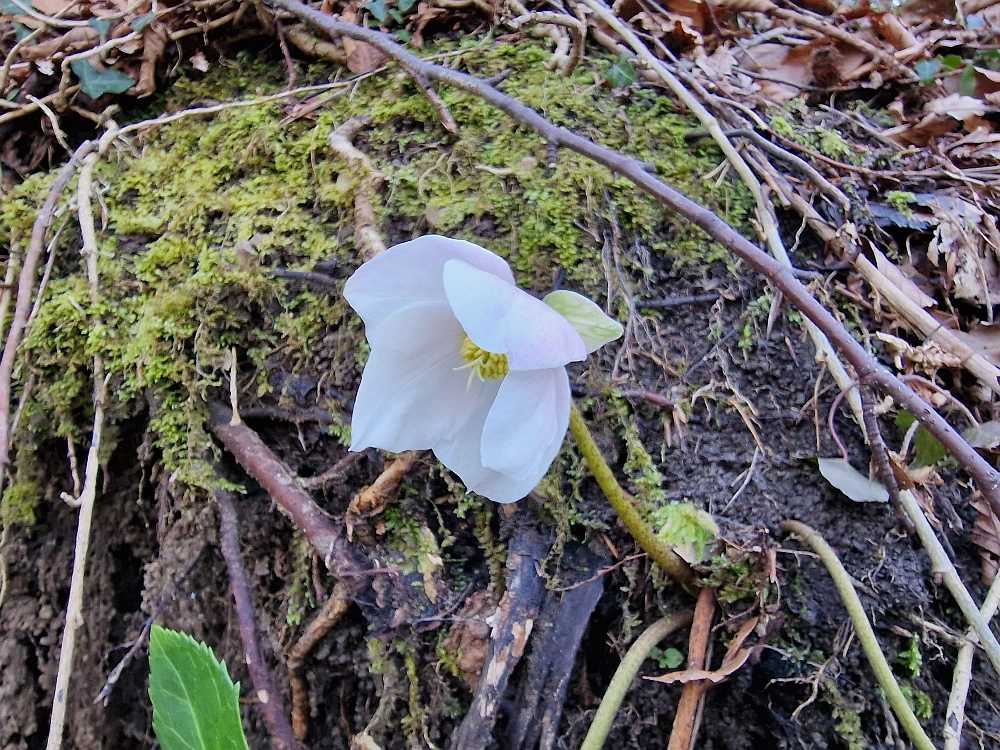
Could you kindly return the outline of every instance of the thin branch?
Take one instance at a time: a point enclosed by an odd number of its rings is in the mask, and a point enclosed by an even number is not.
[[[216,490],[214,494],[219,507],[220,547],[227,566],[246,662],[263,715],[275,747],[279,750],[297,750],[299,746],[284,708],[283,703],[264,661],[257,632],[256,619],[250,588],[239,547],[238,518],[232,495],[224,490]]]
[[[54,180],[44,203],[33,225],[31,237],[23,262],[19,278],[14,313],[0,361],[0,483],[9,463],[9,439],[11,391],[11,378],[18,350],[25,331],[35,289],[35,280],[38,264],[45,247],[45,238],[54,217],[55,210],[63,192],[67,187],[86,156],[98,147],[94,141],[85,141],[62,168]]]
[[[604,494],[640,547],[670,576],[685,586],[696,585],[694,573],[690,566],[666,544],[644,520],[634,506],[633,499],[618,483],[595,442],[576,404],[571,402],[570,430],[576,440],[578,448]]]
[[[328,568],[339,578],[352,579],[360,586],[364,585],[358,573],[367,570],[370,566],[367,560],[352,548],[341,532],[298,483],[294,475],[261,440],[256,433],[244,424],[230,425],[232,413],[226,406],[210,401],[211,430],[242,466],[270,495],[272,499],[302,533],[323,559]]]
[[[669,635],[692,621],[693,613],[689,610],[662,618],[650,625],[634,642],[617,668],[596,712],[585,739],[579,750],[601,750],[605,740],[613,725],[616,714],[626,694],[642,664],[648,656],[653,647]]]
[[[935,750],[934,745],[925,733],[902,691],[879,645],[862,603],[854,589],[852,580],[833,550],[819,534],[807,525],[796,521],[783,521],[780,526],[784,532],[797,534],[819,556],[830,574],[852,621],[859,640],[879,684],[913,744],[920,750]]]
[[[764,276],[829,338],[855,370],[857,380],[877,386],[893,398],[925,426],[951,454],[965,466],[996,513],[1000,516],[1000,475],[932,408],[869,354],[827,309],[823,307],[795,277],[794,272],[751,243],[713,212],[699,205],[647,172],[641,161],[616,153],[572,132],[556,126],[532,109],[503,94],[485,82],[455,70],[431,64],[408,52],[385,35],[375,31],[339,21],[297,0],[272,0],[273,4],[289,11],[336,37],[346,36],[370,44],[394,59],[421,73],[429,80],[453,86],[479,97],[540,134],[555,148],[565,147],[592,159],[630,180],[661,203],[701,228],[715,241],[733,251]]]

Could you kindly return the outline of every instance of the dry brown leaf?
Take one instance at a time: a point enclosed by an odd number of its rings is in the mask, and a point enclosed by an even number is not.
[[[707,55],[699,48],[695,55],[695,63],[714,81],[718,81],[729,76],[737,64],[737,60],[728,46],[719,46],[711,55]]]
[[[898,50],[907,50],[919,46],[919,42],[906,25],[892,12],[885,13],[870,13],[869,19],[875,31]]]
[[[341,37],[347,56],[347,67],[356,75],[368,73],[377,68],[386,60],[386,56],[374,47],[366,43],[355,41],[346,37]],[[341,14],[341,20],[347,23],[356,24],[357,18],[357,11],[356,6],[352,3],[345,7]]]
[[[935,114],[946,115],[954,119],[963,121],[970,133],[978,127],[986,113],[996,109],[986,104],[983,100],[955,93],[928,102],[924,108],[925,112]]]
[[[987,247],[981,226],[984,216],[984,211],[971,202],[942,192],[935,195],[934,201],[928,204],[939,223],[927,251],[928,259],[944,271],[951,283],[949,291],[955,298],[974,302],[981,305],[990,304],[991,297],[990,290],[1000,290],[1000,265],[995,254],[987,252]]]
[[[874,250],[877,269],[884,275],[902,292],[910,299],[923,308],[936,306],[936,301],[925,292],[895,264],[890,261],[880,250]]]
[[[996,366],[1000,368],[1000,325],[989,326],[984,324],[977,324],[969,332],[954,329],[953,333],[976,353],[982,356]]]
[[[459,611],[451,628],[439,647],[444,651],[457,657],[455,663],[462,676],[474,691],[478,685],[479,676],[487,655],[491,628],[487,623],[487,619],[496,612],[497,604],[489,592],[481,590],[473,593]]]
[[[884,332],[876,332],[875,336],[884,343],[890,351],[897,369],[903,371],[919,371],[933,376],[940,369],[958,367],[963,363],[961,358],[943,349],[932,340],[915,347],[905,340]]]
[[[156,89],[156,66],[164,51],[167,39],[166,29],[160,23],[154,23],[144,29],[142,38],[143,48],[143,55],[138,78],[134,91],[137,98],[143,98],[152,95]]]
[[[89,26],[75,27],[58,37],[45,41],[33,46],[24,47],[20,52],[21,57],[27,61],[36,61],[50,58],[60,52],[70,54],[92,48],[100,42],[100,36],[98,32]]]
[[[446,9],[437,7],[425,2],[420,2],[416,13],[407,28],[411,33],[413,46],[420,48],[423,46],[423,31],[429,22],[438,17],[449,13]]]
[[[72,0],[32,0],[31,5],[39,12],[46,15],[54,15],[64,10],[68,7],[73,4]]]

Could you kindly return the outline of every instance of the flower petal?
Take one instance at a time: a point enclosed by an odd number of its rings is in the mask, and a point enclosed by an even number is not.
[[[486,467],[514,478],[522,478],[535,484],[543,477],[560,449],[568,426],[570,410],[570,386],[565,367],[542,370],[512,372],[504,379],[484,425],[481,449],[482,464]]]
[[[506,261],[489,251],[472,243],[436,235],[429,235],[392,247],[359,267],[345,285],[343,295],[364,320],[369,336],[383,324],[388,317],[407,307],[422,304],[444,303],[446,299],[443,282],[443,268],[446,262],[453,259],[459,259],[484,272],[513,285],[514,280]]]
[[[464,426],[483,398],[487,385],[474,377],[470,383],[468,370],[460,369],[465,363],[459,352],[465,333],[447,305],[436,306],[426,305],[403,310],[386,319],[374,337],[370,336],[372,351],[364,370],[352,417],[352,452],[372,446],[393,452],[431,448],[440,440],[451,437]]]
[[[558,290],[544,296],[543,302],[553,308],[570,322],[584,340],[588,353],[592,353],[605,344],[622,336],[624,329],[622,325],[605,314],[598,305],[589,299],[572,291]]]
[[[478,346],[489,352],[507,354],[510,370],[536,370],[560,367],[572,361],[582,361],[588,354],[582,338],[565,318],[547,305],[516,286],[460,260],[450,260],[444,264],[444,286],[449,304],[471,340]]]

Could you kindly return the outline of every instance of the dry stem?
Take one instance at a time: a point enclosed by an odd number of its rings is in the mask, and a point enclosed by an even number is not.
[[[217,490],[214,495],[219,507],[220,547],[227,566],[246,662],[262,712],[276,750],[298,750],[299,746],[283,707],[281,698],[274,684],[263,658],[257,632],[255,612],[239,545],[238,518],[232,495],[224,490]]]

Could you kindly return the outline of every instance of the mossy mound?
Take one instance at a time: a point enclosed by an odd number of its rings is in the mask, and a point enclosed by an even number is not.
[[[52,276],[26,342],[24,363],[15,374],[20,391],[30,376],[34,380],[16,436],[14,481],[4,497],[3,522],[30,521],[44,479],[32,456],[43,441],[68,438],[83,446],[90,425],[93,355],[100,351],[112,376],[112,423],[147,405],[164,469],[193,487],[213,482],[207,464],[204,394],[228,383],[227,370],[235,351],[242,399],[279,398],[274,373],[318,373],[326,387],[351,392],[367,354],[360,322],[337,292],[272,277],[270,269],[309,270],[322,261],[344,278],[358,263],[352,239],[354,178],[326,146],[329,132],[351,117],[366,114],[374,119],[357,143],[387,177],[377,215],[389,244],[431,231],[476,241],[510,260],[523,286],[543,292],[562,270],[569,284],[600,300],[606,287],[603,231],[616,225],[622,246],[635,244],[692,265],[725,258],[725,252],[603,167],[564,151],[553,169],[545,166],[546,142],[480,100],[452,89],[439,92],[459,124],[458,134],[447,134],[422,93],[400,72],[373,75],[319,96],[319,106],[300,118],[291,117],[295,100],[230,109],[204,120],[193,116],[150,131],[100,164],[101,327],[93,328],[87,280],[78,260],[79,239],[71,212],[58,244]],[[544,69],[545,51],[530,45],[468,40],[427,50],[486,78],[510,69],[503,89],[557,123],[607,146],[655,164],[664,179],[739,224],[748,205],[747,195],[727,182],[716,185],[701,180],[722,158],[711,146],[692,147],[683,137],[698,126],[669,100],[649,90],[613,92],[599,84],[613,61],[591,58],[569,78]],[[280,91],[279,66],[241,60],[220,62],[208,76],[179,78],[168,98],[167,109],[181,109],[201,100],[227,101]],[[44,199],[51,175],[38,175],[26,181],[3,201],[0,228],[14,259],[24,250],[36,208]],[[334,72],[316,65],[307,72],[311,79],[330,80]],[[331,431],[347,440],[346,416]],[[336,402],[322,404],[336,414]]]

